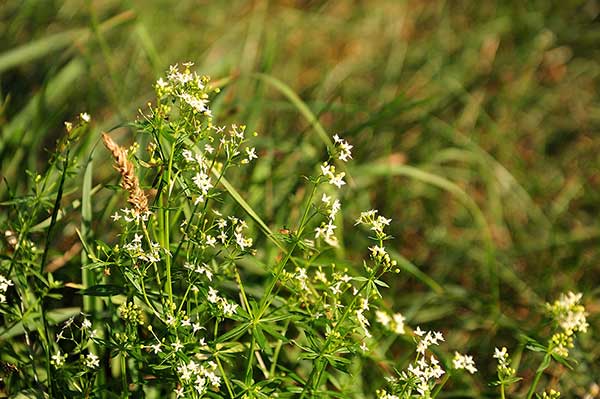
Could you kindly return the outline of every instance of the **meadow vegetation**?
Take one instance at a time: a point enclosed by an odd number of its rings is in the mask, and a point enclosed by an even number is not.
[[[329,398],[499,397],[510,398],[600,397],[599,296],[600,176],[598,20],[600,7],[595,1],[540,2],[306,1],[158,2],[98,0],[45,2],[8,0],[0,6],[0,256],[0,397],[31,398],[200,398]]]

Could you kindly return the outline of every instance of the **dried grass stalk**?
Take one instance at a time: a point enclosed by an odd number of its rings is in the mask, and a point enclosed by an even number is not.
[[[129,195],[128,201],[133,207],[135,212],[140,215],[148,211],[148,201],[144,191],[140,188],[139,181],[135,173],[134,165],[127,159],[127,151],[114,142],[107,134],[103,133],[102,136],[103,141],[108,150],[110,150],[115,160],[116,165],[115,168],[122,176],[121,187],[128,191]]]

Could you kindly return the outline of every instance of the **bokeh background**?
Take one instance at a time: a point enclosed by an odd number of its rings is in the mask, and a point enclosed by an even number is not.
[[[583,292],[593,330],[583,337],[573,357],[579,361],[576,371],[560,383],[567,397],[582,397],[600,383],[599,311],[600,307],[600,98],[600,1],[421,1],[413,0],[317,1],[66,0],[4,0],[0,5],[0,173],[15,192],[25,192],[29,183],[25,170],[41,170],[68,120],[72,120],[81,112],[90,112],[95,127],[80,152],[90,151],[98,143],[100,132],[131,122],[153,97],[153,84],[171,64],[193,61],[197,72],[209,75],[223,88],[212,106],[219,123],[244,123],[261,134],[255,142],[261,156],[250,172],[239,176],[247,200],[271,227],[294,225],[305,184],[297,176],[310,174],[325,152],[319,133],[321,127],[330,135],[338,133],[354,144],[354,161],[348,166],[349,182],[344,195],[343,255],[359,263],[367,243],[352,225],[357,212],[373,207],[393,218],[391,251],[402,256],[403,273],[387,279],[386,304],[405,314],[411,326],[421,325],[444,331],[449,346],[474,354],[483,375],[482,381],[466,379],[454,389],[474,395],[488,395],[494,372],[493,347],[507,345],[519,356],[525,334],[543,340],[547,331],[539,328],[544,303],[569,290]],[[63,233],[53,253],[55,257],[73,248],[78,237],[65,221]],[[64,280],[77,279],[77,255],[58,272]],[[108,180],[111,172],[106,152],[106,168],[97,167],[95,181]],[[530,379],[538,363],[521,364],[521,376]],[[555,366],[546,377],[552,382],[566,371]],[[401,360],[408,352],[392,348]],[[2,200],[6,200],[6,187],[0,189]],[[102,209],[104,195],[95,204]]]

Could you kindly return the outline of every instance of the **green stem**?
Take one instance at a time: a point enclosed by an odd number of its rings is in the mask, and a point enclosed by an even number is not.
[[[120,354],[120,360],[121,376],[122,390],[123,390],[122,394],[125,395],[127,394],[128,390],[127,376],[126,371],[127,373],[126,364],[126,360],[123,352],[121,353]],[[125,397],[127,396],[122,396]]]
[[[69,149],[67,149],[63,163],[63,167],[53,209],[52,210],[50,225],[47,232],[45,246],[40,265],[40,274],[41,272],[43,275],[54,228],[56,224],[58,213],[60,208],[69,161]],[[50,336],[47,319],[46,320],[45,292],[41,299],[41,303],[40,310],[43,326],[45,342],[44,348],[45,350],[48,387],[50,397],[53,397],[54,379],[52,375],[51,358],[49,344],[50,346]]]
[[[371,274],[368,280],[363,283],[354,296],[350,304],[346,307],[344,312],[329,335],[320,351],[321,356],[317,359],[319,360],[313,368],[308,378],[301,395],[301,399],[306,396],[308,386],[314,385],[311,389],[313,390],[317,388],[323,373],[326,367],[326,362],[322,361],[322,356],[328,348],[332,341],[332,338],[335,337],[338,329],[352,311],[356,302],[359,298],[359,294],[369,285],[380,276],[374,270]]]
[[[172,312],[173,299],[172,286],[171,265],[170,242],[169,232],[170,226],[169,213],[170,209],[169,208],[171,185],[171,176],[173,163],[173,159],[175,146],[172,144],[166,176],[166,197],[163,197],[163,206],[160,211],[163,215],[162,235],[163,239],[162,247],[166,252],[165,262],[166,270],[166,288],[169,301],[167,311]]]
[[[237,268],[238,267],[234,267],[234,271],[236,280],[239,286],[243,304],[246,311],[247,311],[251,318],[253,318],[252,311],[249,304],[241,278],[241,277]]]
[[[280,351],[283,345],[283,341],[281,339],[277,341],[277,342],[272,359],[269,374],[271,376],[275,375],[276,367]],[[289,321],[288,319],[285,323],[284,329],[282,330],[282,334],[284,337],[286,333],[289,326]]]
[[[500,387],[501,399],[505,399],[505,391],[504,384],[501,384]]]
[[[536,372],[534,379],[531,386],[530,387],[527,394],[527,399],[531,399],[532,398],[534,394],[540,379],[545,369],[545,367],[539,367]],[[546,354],[542,363],[548,363],[547,358],[550,354]]]
[[[253,367],[252,366],[254,360],[254,356],[255,338],[253,333],[251,336],[251,340],[248,352],[248,357],[245,374],[245,383],[246,385],[250,385],[252,380],[252,375],[253,375],[252,371]]]
[[[218,356],[214,356],[217,363],[219,369],[221,373],[221,376],[223,379],[227,388],[230,398],[234,398],[235,396],[230,382]]]
[[[437,396],[441,391],[449,379],[450,375],[449,373],[446,373],[443,378],[439,385],[436,387],[432,395],[432,398],[436,398]]]
[[[304,228],[310,209],[317,187],[316,183],[312,189],[308,199],[306,203],[304,211],[297,229],[298,238],[286,254],[285,258],[280,263],[275,273],[274,277],[270,282],[261,301],[261,306],[256,319],[259,320],[270,305],[273,299],[271,296],[273,290],[281,277],[287,263],[290,259],[295,248],[296,248],[300,235]]]

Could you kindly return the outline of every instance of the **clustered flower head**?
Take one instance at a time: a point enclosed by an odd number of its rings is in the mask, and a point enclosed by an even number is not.
[[[341,138],[336,133],[333,137],[338,157],[339,160],[346,162],[350,159],[352,159],[351,150],[354,147],[345,140]]]
[[[553,389],[552,389],[548,392],[543,392],[542,395],[542,399],[557,399],[561,396],[560,392],[557,391]]]
[[[405,333],[405,324],[404,326],[405,317],[400,313],[396,313],[391,315],[381,310],[377,310],[376,315],[377,321],[390,331],[394,332],[396,334],[400,335]]]
[[[0,275],[0,303],[4,303],[6,302],[6,298],[5,293],[7,292],[8,288],[8,287],[13,285],[13,282],[2,275]]]
[[[143,313],[142,309],[136,304],[132,302],[125,302],[118,308],[120,316],[125,322],[130,323],[134,325],[139,324],[143,324],[144,320]]]
[[[338,189],[347,183],[344,180],[345,172],[341,172],[336,174],[336,170],[335,166],[325,162],[321,166],[321,175],[328,179],[328,183],[338,188]]]
[[[444,341],[443,335],[439,332],[433,331],[425,331],[417,327],[414,332],[417,343],[417,356],[414,362],[410,364],[406,370],[399,373],[397,378],[387,378],[391,384],[394,392],[402,392],[403,398],[414,397],[413,391],[417,393],[420,398],[430,398],[433,390],[438,381],[445,373],[438,359],[431,353],[427,353],[427,349]],[[400,397],[386,392],[385,390],[378,390],[378,397],[386,399],[398,398]]]
[[[326,243],[334,247],[338,247],[338,240],[335,234],[336,225],[335,224],[335,218],[341,207],[340,201],[337,199],[333,200],[324,193],[321,200],[325,207],[326,211],[328,217],[326,222],[322,222],[320,226],[315,229],[315,239],[323,238]]]
[[[201,76],[189,69],[194,65],[190,62],[185,62],[181,71],[177,64],[170,66],[166,79],[160,78],[156,83],[155,87],[158,97],[172,96],[180,101],[180,108],[184,111],[188,111],[208,116],[212,115],[211,111],[208,106],[208,101],[207,84],[209,80],[207,76]]]
[[[453,359],[453,368],[459,370],[463,369],[467,371],[471,374],[473,374],[477,372],[474,361],[472,356],[459,353],[460,352],[455,352],[455,355]]]
[[[501,349],[495,348],[493,357],[498,361],[497,369],[497,373],[499,381],[501,382],[513,377],[516,373],[516,370],[510,366],[510,360],[508,352],[506,347],[502,347]]]
[[[589,325],[586,320],[587,313],[585,310],[584,306],[579,303],[582,297],[581,293],[568,292],[567,294],[561,294],[558,300],[556,300],[553,304],[547,303],[546,306],[547,310],[555,321],[566,334],[570,335],[576,332],[580,332],[585,333]]]
[[[315,240],[322,238],[327,244],[334,247],[338,247],[338,240],[335,234],[336,225],[335,224],[335,218],[341,208],[341,204],[339,200],[334,198],[324,193],[321,198],[321,204],[324,211],[327,216],[327,220],[323,222],[319,226],[315,228]],[[321,166],[321,174],[320,178],[324,177],[329,184],[339,188],[346,184],[344,180],[345,172],[336,173],[336,167],[328,162],[324,162]],[[352,147],[346,140],[342,139],[336,134],[334,137],[335,148],[334,149],[334,155],[337,154],[339,159],[345,162],[352,158],[350,151]]]
[[[132,259],[147,262],[151,264],[159,262],[161,258],[161,249],[159,244],[155,242],[149,241],[148,249],[144,250],[142,242],[143,236],[140,234],[134,233],[134,236],[132,240],[124,245],[123,247],[131,257]]]
[[[586,319],[587,313],[583,305],[579,303],[582,297],[581,293],[576,294],[571,291],[566,294],[561,294],[558,300],[555,300],[553,304],[546,303],[546,310],[561,330],[552,335],[549,345],[553,352],[560,356],[568,357],[569,353],[569,349],[573,347],[574,335],[578,332],[585,333],[589,326]]]
[[[370,230],[375,232],[375,240],[379,241],[379,244],[369,247],[370,254],[372,259],[381,264],[388,270],[396,266],[397,264],[396,260],[391,260],[390,256],[381,242],[392,238],[386,234],[384,229],[391,224],[391,219],[385,217],[377,214],[378,210],[370,210],[361,213],[360,217],[356,221],[355,225],[365,225],[370,228]]]
[[[212,287],[209,287],[207,297],[207,301],[218,306],[221,310],[225,316],[231,316],[236,313],[237,309],[239,305],[228,301],[224,298],[219,296],[219,291]]]
[[[185,397],[188,390],[193,390],[199,395],[204,395],[210,387],[216,390],[220,388],[221,378],[215,372],[217,368],[217,363],[210,361],[203,363],[199,363],[192,359],[187,362],[182,362],[177,368],[178,377],[182,385],[175,391],[177,399]]]

